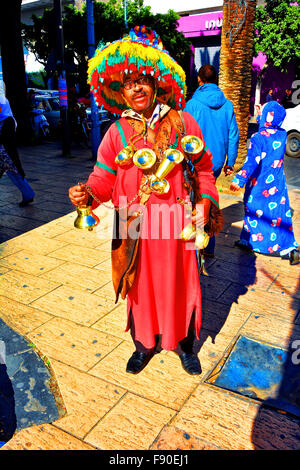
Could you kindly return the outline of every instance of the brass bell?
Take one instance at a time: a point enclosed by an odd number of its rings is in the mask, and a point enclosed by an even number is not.
[[[114,162],[120,165],[128,165],[132,162],[133,154],[134,156],[134,151],[132,147],[131,146],[127,146],[123,148],[116,157]]]
[[[90,231],[99,223],[99,218],[94,214],[93,214],[91,206],[81,205],[83,206],[77,207],[77,214],[78,214],[74,222],[74,227],[80,229],[86,229]]]
[[[193,240],[196,236],[196,228],[194,224],[190,223],[189,224],[185,226],[180,235],[180,239],[187,241]]]
[[[142,169],[148,169],[152,167],[156,161],[156,155],[154,151],[150,149],[145,148],[139,150],[134,153],[133,159],[133,163],[138,167]]]
[[[199,137],[191,135],[187,135],[181,139],[181,146],[184,151],[189,154],[196,154],[200,153],[203,149],[204,148],[204,144],[202,140]]]
[[[149,177],[149,183],[150,189],[154,192],[162,194],[168,192],[170,187],[169,183],[165,178],[175,166],[177,164],[181,163],[184,158],[183,154],[179,150],[170,148],[164,151],[164,157],[159,166],[155,174]]]
[[[202,250],[206,248],[209,242],[209,238],[210,239],[207,233],[202,230],[198,230],[200,231],[197,231],[195,241],[195,246],[198,250]]]

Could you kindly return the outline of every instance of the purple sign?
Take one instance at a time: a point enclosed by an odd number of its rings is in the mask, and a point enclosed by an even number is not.
[[[218,11],[220,12],[215,12],[203,14],[185,16],[181,17],[178,21],[178,30],[182,32],[186,37],[199,37],[203,36],[220,35],[221,33],[222,27],[223,11]]]

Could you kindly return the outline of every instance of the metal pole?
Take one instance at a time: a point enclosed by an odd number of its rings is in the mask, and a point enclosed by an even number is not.
[[[1,48],[0,49],[0,95],[5,95],[4,85],[3,76],[2,65]]]
[[[94,96],[90,92],[91,104],[91,116],[92,126],[91,130],[92,152],[93,158],[96,159],[97,155],[98,148],[101,140],[101,132],[99,120],[98,108],[95,102]],[[87,22],[88,48],[88,57],[90,58],[94,56],[95,50],[95,40],[94,27],[93,4],[93,0],[86,0]]]
[[[125,28],[127,31],[127,0],[124,0],[124,14]]]
[[[55,22],[57,37],[57,69],[59,73],[59,90],[60,112],[60,116],[62,123],[62,147],[63,155],[70,155],[70,135],[68,119],[68,112],[67,89],[66,77],[64,59],[64,41],[63,34],[62,17],[62,13],[61,0],[53,0],[53,3],[55,15]]]

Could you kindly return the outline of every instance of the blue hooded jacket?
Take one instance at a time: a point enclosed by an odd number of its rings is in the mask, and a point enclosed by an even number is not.
[[[233,166],[237,157],[239,138],[239,132],[232,104],[224,95],[218,86],[212,83],[206,83],[198,88],[191,99],[187,102],[185,110],[191,114],[197,122],[201,129],[205,142],[213,157],[213,171],[216,172],[222,169],[227,156],[227,165]]]

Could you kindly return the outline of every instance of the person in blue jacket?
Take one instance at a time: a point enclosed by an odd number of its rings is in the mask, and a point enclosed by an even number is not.
[[[225,176],[232,174],[234,165],[237,157],[239,141],[239,131],[232,103],[226,98],[221,90],[217,85],[217,73],[215,68],[211,65],[206,64],[200,68],[198,74],[198,80],[199,86],[191,99],[187,102],[185,110],[191,114],[197,122],[202,131],[205,142],[212,155],[213,169],[215,179],[217,179],[221,173],[223,166]],[[204,252],[206,256],[214,257],[214,253],[215,241],[213,236]]]

